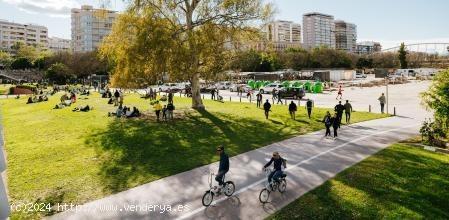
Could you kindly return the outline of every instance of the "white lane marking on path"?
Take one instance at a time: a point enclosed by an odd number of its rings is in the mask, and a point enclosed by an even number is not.
[[[290,166],[284,171],[287,171],[295,168],[302,164],[306,163],[323,155],[344,147],[350,144],[370,137],[375,136],[386,133],[407,128],[413,127],[420,124],[421,123],[416,123],[414,124],[384,131],[371,134],[363,136],[359,138],[347,142],[335,147],[304,160],[297,163],[292,166]],[[244,192],[253,187],[260,184],[266,180],[266,178],[257,181],[245,187],[244,187],[233,194],[233,196],[237,195]],[[188,213],[177,218],[175,219],[180,220],[185,219],[190,217],[204,210],[206,207],[202,206],[204,207],[199,208]],[[227,197],[225,197],[215,201],[215,205],[227,199]]]

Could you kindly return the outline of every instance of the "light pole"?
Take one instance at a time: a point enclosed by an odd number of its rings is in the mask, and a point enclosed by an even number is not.
[[[385,80],[386,84],[386,111],[388,115],[389,113],[389,91],[388,86],[389,82],[388,75]]]

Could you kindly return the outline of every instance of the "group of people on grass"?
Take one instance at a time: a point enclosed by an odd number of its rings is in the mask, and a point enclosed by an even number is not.
[[[325,138],[326,137],[331,136],[331,132],[330,129],[332,126],[333,130],[333,137],[336,138],[338,137],[338,130],[341,126],[342,123],[343,113],[345,113],[346,119],[346,124],[350,124],[351,114],[353,111],[352,105],[349,102],[349,100],[346,100],[346,102],[343,106],[341,101],[335,106],[334,111],[335,111],[333,115],[328,111],[327,112],[322,122],[323,122],[326,128]]]
[[[129,118],[140,117],[141,115],[139,109],[134,106],[132,109],[126,106],[122,107],[122,105],[119,105],[115,112],[109,112],[108,115],[109,117],[114,116],[115,116],[118,118]]]
[[[292,100],[288,107],[288,111],[290,115],[291,119],[296,120],[296,112],[298,111],[298,107],[296,103],[293,101]],[[311,118],[312,110],[314,106],[313,101],[310,99],[309,98],[306,102],[305,108],[307,111],[309,120]],[[269,101],[269,99],[266,99],[266,101],[263,106],[264,112],[266,119],[270,118],[269,117],[269,113],[271,110],[272,105],[271,104]],[[257,94],[257,106],[259,109],[260,105],[262,96],[259,92],[259,94]]]
[[[158,123],[161,119],[164,121],[172,121],[174,118],[173,113],[175,109],[175,107],[173,103],[173,101],[172,99],[170,103],[170,100],[167,105],[162,106],[160,102],[161,101],[156,101],[153,106],[154,111],[155,111],[157,121]],[[161,114],[162,112],[162,116]]]

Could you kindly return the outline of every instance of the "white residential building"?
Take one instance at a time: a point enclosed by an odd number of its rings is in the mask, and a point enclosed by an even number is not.
[[[381,44],[379,42],[369,41],[365,41],[357,43],[356,49],[356,53],[361,54],[369,54],[377,52],[381,52],[382,48]]]
[[[71,10],[71,25],[72,45],[72,49],[76,52],[92,51],[99,47],[103,39],[111,32],[113,23],[118,15],[115,11],[113,11],[102,9],[95,9],[91,6],[87,5],[83,5],[80,9],[75,8]]]
[[[50,50],[55,51],[53,52],[67,51],[71,51],[71,40],[59,38],[57,37],[50,37],[48,42],[49,42],[48,46]]]
[[[336,49],[341,50],[343,50],[349,52],[354,52],[355,54],[357,47],[357,26],[354,24],[350,23],[340,20],[336,20],[335,22],[334,20],[335,28],[335,33]]]
[[[44,48],[48,47],[48,31],[47,27],[39,25],[31,24],[22,24],[11,22],[4,20],[0,20],[0,50],[13,51],[12,46],[16,44],[17,42],[21,42],[31,46],[38,46]]]
[[[272,43],[275,50],[284,50],[288,48],[297,48],[301,46],[301,25],[290,21],[286,21],[278,20],[268,24],[265,28],[264,33],[266,34],[266,38],[268,42]]]
[[[335,41],[335,30],[334,17],[331,15],[324,14],[316,12],[308,13],[303,15],[303,45],[305,48],[312,49],[316,47],[325,46],[332,48],[336,48]]]

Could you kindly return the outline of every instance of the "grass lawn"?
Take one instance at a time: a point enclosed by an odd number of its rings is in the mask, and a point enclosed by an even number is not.
[[[344,171],[322,185],[306,194],[273,215],[268,219],[449,219],[449,155],[435,153],[412,147],[406,144],[397,143],[373,156]]]
[[[87,100],[78,100],[75,106],[88,104],[95,109],[89,112],[71,112],[72,107],[58,110],[51,109],[59,102],[60,92],[47,102],[26,105],[26,96],[19,99],[0,100],[5,136],[8,161],[8,185],[11,202],[32,202],[73,203],[80,204],[168,176],[219,160],[214,151],[217,145],[224,144],[229,155],[234,156],[292,136],[318,130],[324,128],[321,122],[326,109],[315,109],[311,121],[306,116],[305,108],[301,107],[296,121],[290,120],[286,106],[274,106],[271,119],[265,120],[263,111],[252,104],[204,101],[208,111],[200,112],[190,110],[191,99],[175,97],[176,112],[184,118],[173,123],[157,123],[152,119],[118,119],[107,116],[107,112],[114,111],[115,107],[107,104],[107,99],[101,99],[98,94],[91,95]],[[136,106],[147,114],[155,115],[149,108],[149,101],[141,99],[135,94],[125,96],[125,106]],[[355,112],[352,117],[354,122],[380,118],[386,116],[361,112]],[[27,218],[49,213],[13,213],[13,218]]]
[[[10,84],[0,84],[0,95],[7,95],[9,92],[9,90],[12,85]]]

